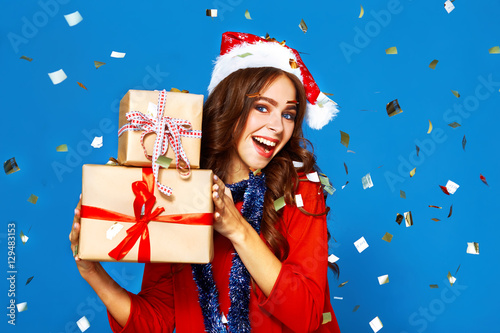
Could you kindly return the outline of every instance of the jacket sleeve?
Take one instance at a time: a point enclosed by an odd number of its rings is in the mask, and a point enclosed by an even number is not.
[[[288,257],[282,263],[282,267],[277,280],[267,299],[258,287],[255,291],[261,308],[289,328],[297,332],[312,332],[318,329],[322,324],[323,312],[325,304],[325,294],[328,290],[327,283],[328,253],[326,215],[310,216],[303,213],[296,207],[291,207],[287,205],[284,209],[281,228],[283,234],[289,243],[290,249]],[[310,213],[317,214],[325,211],[325,203],[322,190],[318,183],[301,182],[297,193],[301,195],[304,204],[303,208]]]
[[[172,268],[172,264],[145,264],[141,291],[137,295],[129,292],[128,293],[131,300],[131,312],[125,326],[121,327],[108,311],[108,317],[111,329],[114,333],[153,332],[172,333],[175,327],[174,296],[173,287]]]

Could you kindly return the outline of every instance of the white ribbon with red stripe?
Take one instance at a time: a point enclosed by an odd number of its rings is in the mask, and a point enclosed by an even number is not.
[[[156,162],[159,157],[165,155],[167,152],[169,145],[173,148],[176,159],[176,168],[182,170],[185,174],[189,175],[190,169],[190,164],[188,159],[181,144],[180,137],[201,138],[201,131],[197,130],[193,130],[190,122],[186,120],[173,118],[163,115],[167,92],[164,90],[159,92],[156,118],[150,116],[137,111],[130,111],[125,115],[129,123],[121,127],[118,132],[119,137],[124,131],[143,131],[141,135],[141,142],[146,158],[152,160],[152,166],[155,179],[159,191],[169,196],[172,194],[172,189],[160,183],[158,179],[159,164]],[[144,137],[148,134],[153,132],[157,135],[152,156],[148,155],[144,142]]]

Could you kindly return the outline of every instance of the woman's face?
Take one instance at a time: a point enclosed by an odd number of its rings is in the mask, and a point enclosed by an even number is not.
[[[247,177],[250,169],[263,169],[271,160],[285,145],[291,137],[294,130],[295,122],[295,118],[297,113],[296,90],[291,80],[287,77],[283,75],[274,80],[259,96],[254,98],[254,102],[247,119],[246,124],[237,142],[237,150],[231,159],[232,181],[237,181]]]

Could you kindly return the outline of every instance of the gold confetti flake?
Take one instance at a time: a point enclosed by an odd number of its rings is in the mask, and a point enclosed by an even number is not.
[[[29,237],[24,234],[23,231],[21,231],[19,236],[20,236],[22,243],[24,244],[22,245],[26,244],[27,240],[28,242]]]
[[[378,276],[379,285],[381,285],[389,283],[389,279],[388,275]]]
[[[451,272],[448,272],[447,277],[451,286],[454,286],[452,285],[456,282],[456,278],[451,275]]]
[[[383,326],[382,322],[381,321],[378,316],[373,319],[373,320],[369,322],[369,324],[372,329],[374,333],[378,332]]]
[[[360,5],[361,9],[360,7],[360,13],[358,18],[362,18],[364,14],[364,9],[362,5]]]
[[[97,69],[102,66],[106,64],[106,63],[98,61],[94,61],[95,68]]]
[[[495,46],[489,49],[489,54],[500,54],[500,48],[499,46]]]
[[[440,221],[440,219],[436,218],[434,218],[430,219],[436,222]]]
[[[460,96],[459,92],[454,90],[451,90],[451,91],[455,96],[455,97],[459,98]]]
[[[429,127],[427,133],[428,134],[430,134],[432,132],[433,126],[431,121],[429,119]]]
[[[299,25],[299,28],[305,33],[307,32],[308,28],[304,20],[302,18],[301,21]]]
[[[254,175],[255,176],[260,175],[262,172],[260,168],[253,170],[252,171]]]
[[[434,60],[429,64],[429,68],[433,69],[433,70],[435,69],[437,64],[438,64],[438,60]]]
[[[389,55],[390,54],[398,54],[397,47],[393,46],[394,47],[390,47],[385,50],[385,53]]]
[[[20,57],[20,59],[26,60],[30,62],[34,59],[27,57],[23,55],[23,56]]]
[[[106,164],[107,165],[117,166],[121,164],[114,158],[112,157],[111,156]]]
[[[442,207],[433,205],[429,205],[428,207],[433,208],[442,209]]]
[[[290,66],[292,69],[296,69],[298,68],[298,64],[297,63],[294,59],[290,59],[289,62]]]
[[[410,177],[413,177],[415,175],[416,169],[417,168],[415,168],[411,170],[410,173]]]
[[[403,112],[403,111],[400,107],[397,99],[394,100],[386,104],[386,110],[389,117],[391,117],[398,114]]]
[[[15,157],[14,157],[4,162],[4,171],[6,175],[7,175],[11,174],[20,170],[15,159]]]
[[[346,285],[349,281],[348,279],[347,281],[346,281],[342,283],[338,286],[340,288]]]
[[[396,222],[400,225],[403,220],[404,216],[398,213],[397,212]]]
[[[362,177],[362,181],[363,189],[365,189],[373,187],[373,183],[371,178],[370,173],[369,173]]]
[[[389,243],[392,241],[393,235],[387,232],[386,232],[382,238],[382,240],[383,240]]]
[[[331,312],[325,312],[327,313],[323,313],[323,317],[322,324],[325,324],[332,321],[332,316]]]
[[[461,126],[460,124],[456,122],[451,122],[453,123],[451,123],[447,125],[453,128],[456,128]]]
[[[467,251],[465,251],[469,254],[472,254],[479,255],[479,244],[476,242],[467,242]]]
[[[435,289],[439,288],[437,284],[431,284],[429,285],[431,289]]]
[[[252,19],[248,10],[246,10],[244,16],[245,14],[245,18],[249,20],[253,20]]]
[[[181,90],[177,88],[173,87],[169,90],[172,92],[185,93],[189,93],[189,91],[187,90],[183,90],[185,89]],[[157,107],[156,104],[152,103],[150,103],[154,105],[155,110],[155,112]]]
[[[411,211],[409,211],[404,213],[404,216],[406,227],[411,227],[413,225],[413,221]]]
[[[350,137],[349,134],[346,133],[342,131],[340,131],[341,139],[341,144],[345,146],[347,148],[349,144]]]
[[[86,85],[81,84],[83,83],[77,82],[78,85],[82,88],[86,90],[89,90],[84,86]]]
[[[56,150],[58,152],[67,152],[68,150],[67,144],[63,144],[58,146],[57,145]]]
[[[353,309],[353,311],[351,312],[355,312],[359,309],[360,305],[356,305]]]
[[[282,196],[274,201],[274,207],[276,211],[278,211],[286,205],[284,196]]]
[[[400,190],[400,197],[404,199],[406,199],[406,195],[404,191]]]
[[[36,204],[38,199],[38,197],[36,195],[32,194],[31,194],[27,201],[33,204]]]

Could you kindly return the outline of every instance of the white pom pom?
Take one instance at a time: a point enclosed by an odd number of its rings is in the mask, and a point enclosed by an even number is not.
[[[336,103],[327,97],[321,92],[318,97],[317,101],[315,105],[308,103],[305,118],[307,125],[313,129],[320,129],[330,122],[336,115],[339,111]]]

